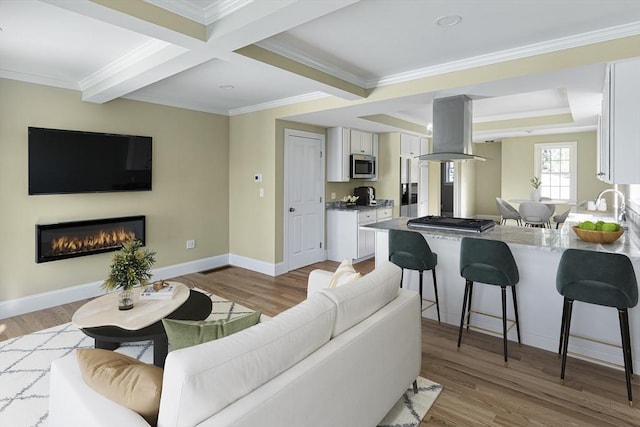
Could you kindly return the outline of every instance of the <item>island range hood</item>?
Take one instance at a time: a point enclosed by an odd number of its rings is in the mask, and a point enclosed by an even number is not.
[[[433,99],[433,146],[432,153],[419,156],[419,161],[432,161],[441,162],[471,160],[487,160],[483,157],[470,154],[472,139],[472,100],[464,94],[450,97]]]

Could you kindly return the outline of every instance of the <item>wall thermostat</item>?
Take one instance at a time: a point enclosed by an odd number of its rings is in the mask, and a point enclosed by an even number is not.
[[[262,174],[259,173],[254,175],[254,182],[262,182]]]

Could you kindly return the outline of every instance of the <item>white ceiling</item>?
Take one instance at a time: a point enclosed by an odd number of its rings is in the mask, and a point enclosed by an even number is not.
[[[87,102],[106,102],[121,97],[227,115],[231,115],[334,94],[352,100],[359,96],[318,80],[277,68],[235,51],[253,44],[366,89],[490,63],[640,33],[640,0],[208,0],[129,0],[125,3],[106,0],[0,0],[0,77],[77,90]],[[588,67],[452,90],[348,107],[337,110],[288,117],[295,120],[326,126],[347,126],[381,132],[397,130],[359,117],[384,113],[427,126],[431,118],[431,99],[464,92],[473,98],[475,123],[567,113],[571,113],[576,121],[572,124],[474,133],[474,140],[494,139],[528,132],[545,133],[595,128],[602,88],[605,64],[595,64]],[[161,25],[103,6],[99,3],[135,6],[145,14],[156,9],[172,22],[191,20],[207,30],[202,39],[168,23]],[[463,22],[450,28],[434,25],[440,16],[460,15]]]

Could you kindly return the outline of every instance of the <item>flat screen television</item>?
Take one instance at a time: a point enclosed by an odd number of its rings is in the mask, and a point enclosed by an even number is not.
[[[150,191],[152,186],[152,137],[101,133],[28,127],[28,191],[30,195],[111,192],[136,191]]]

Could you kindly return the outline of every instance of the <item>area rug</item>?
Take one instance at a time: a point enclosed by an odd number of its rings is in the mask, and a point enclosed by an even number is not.
[[[38,427],[47,425],[49,381],[49,369],[53,360],[66,356],[78,348],[93,347],[93,339],[87,336],[70,323],[61,325],[19,337],[0,342],[0,427]],[[442,387],[423,378],[418,378],[419,393],[414,395],[412,387],[407,391],[385,418],[380,426],[389,427],[404,427],[417,426],[437,397]],[[212,313],[206,320],[228,319],[253,311],[248,308],[203,291],[211,297],[213,304]],[[124,344],[116,351],[152,364],[153,356],[153,345],[151,340]],[[262,320],[269,319],[263,315]]]

